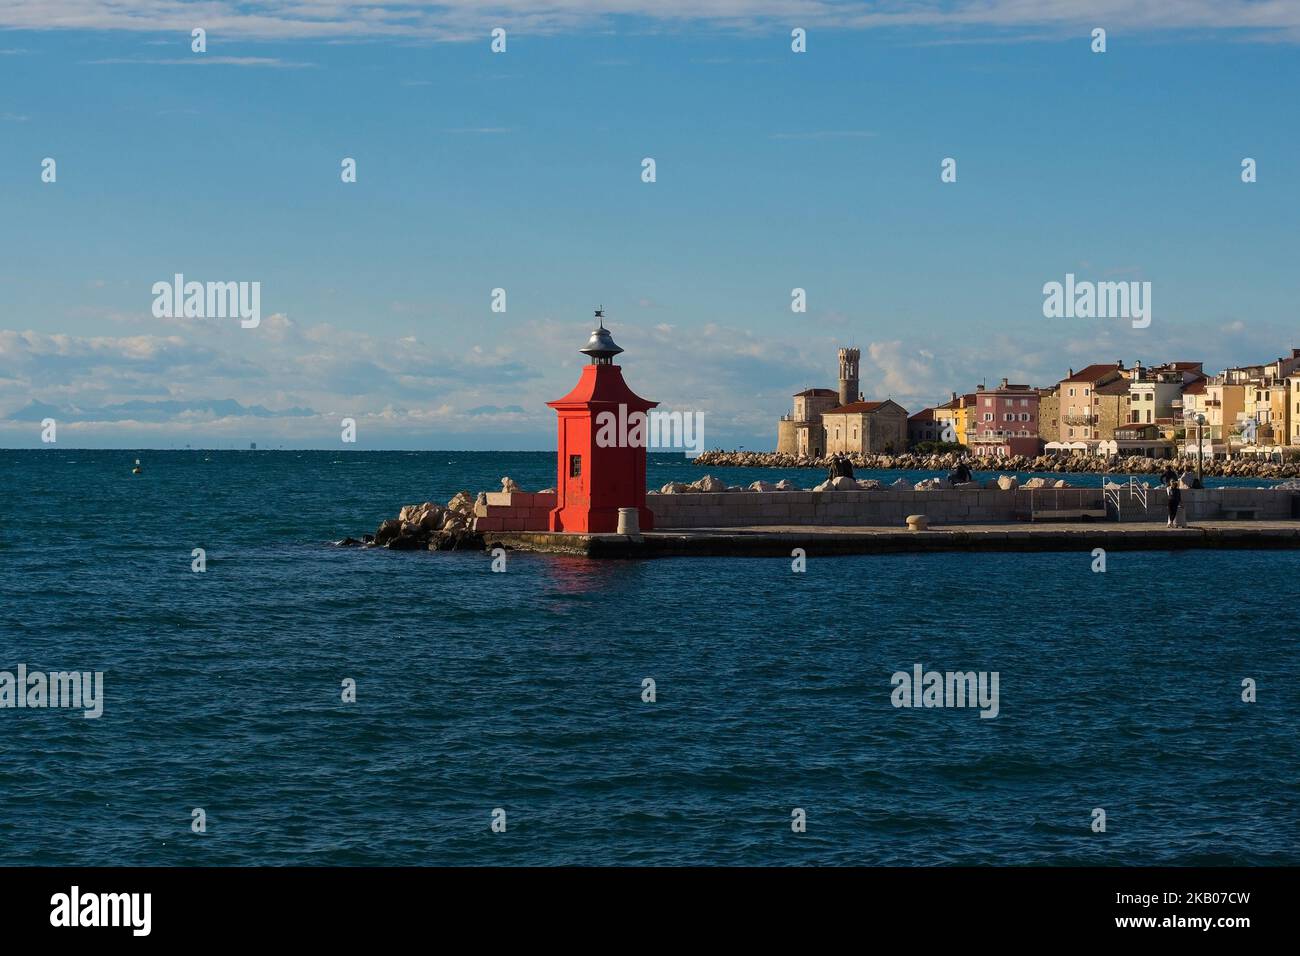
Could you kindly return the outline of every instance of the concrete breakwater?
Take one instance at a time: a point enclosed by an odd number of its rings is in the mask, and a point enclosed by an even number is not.
[[[942,488],[894,488],[810,491],[729,491],[648,495],[647,505],[655,513],[656,529],[719,528],[778,526],[855,526],[902,527],[909,515],[925,515],[932,526],[1091,518],[1129,523],[1167,520],[1168,494],[1161,488],[1029,488],[1010,482],[1006,486]],[[1188,522],[1215,520],[1292,520],[1300,509],[1300,492],[1247,488],[1182,490],[1182,505]]]
[[[999,471],[1008,472],[1145,474],[1158,475],[1171,465],[1177,472],[1196,471],[1197,463],[1195,456],[1167,459],[1121,456],[1103,457],[1078,455],[1066,456],[965,457],[968,464],[974,471]],[[831,459],[766,452],[711,450],[693,459],[694,464],[704,467],[829,468]],[[1203,463],[1203,474],[1214,477],[1242,477],[1281,480],[1300,477],[1300,459],[1279,462],[1245,459],[1206,459]],[[855,455],[849,457],[855,468],[867,470],[910,470],[946,472],[956,466],[960,456],[952,453],[933,455],[904,453],[893,455]]]
[[[994,542],[974,549],[1038,549],[1076,540],[1072,533],[1027,537],[990,532],[995,527],[1034,529],[1080,520],[1117,528],[1165,523],[1169,498],[1165,488],[1135,482],[1096,488],[1069,487],[1065,481],[1034,478],[1022,486],[1013,476],[955,486],[933,478],[913,485],[901,479],[889,487],[877,481],[838,478],[805,491],[784,480],[776,485],[760,481],[743,490],[707,476],[689,485],[673,482],[646,496],[655,520],[655,545],[631,550],[647,556],[657,553],[717,553],[733,544],[738,555],[763,551],[754,535],[810,535],[823,545],[855,530],[880,536],[904,528],[910,516],[924,515],[932,529],[948,533],[942,538],[913,537],[914,550],[971,550],[970,541]],[[397,517],[382,522],[375,534],[338,543],[396,550],[479,550],[497,546],[589,554],[619,552],[627,536],[548,533],[548,516],[557,503],[553,489],[527,493],[505,478],[500,492],[458,493],[445,507],[431,502],[403,507]],[[1182,490],[1184,523],[1221,528],[1203,542],[1193,535],[1184,546],[1246,546],[1235,529],[1268,531],[1260,546],[1293,546],[1300,531],[1300,489],[1232,487]],[[904,538],[884,537],[838,544],[848,553],[909,549]],[[974,538],[953,533],[980,528],[986,532]],[[663,535],[694,535],[687,541]],[[707,542],[694,533],[712,535]]]
[[[889,487],[872,480],[836,479],[806,491],[786,481],[775,484],[756,482],[747,488],[731,487],[709,475],[691,484],[671,483],[646,496],[646,505],[654,513],[656,529],[728,528],[778,526],[903,528],[908,515],[924,514],[933,526],[1090,519],[1125,523],[1166,521],[1169,495],[1161,486],[1114,485],[1104,488],[1074,488],[1061,481],[1033,478],[1023,485],[1011,476],[954,487],[935,479],[913,485],[902,480]],[[1187,521],[1289,521],[1300,516],[1300,491],[1243,488],[1183,489],[1183,513]],[[553,490],[531,493],[515,490],[482,494],[473,504],[473,530],[480,534],[547,531],[547,514],[556,504]]]
[[[653,531],[634,537],[612,534],[562,534],[543,532],[502,532],[485,534],[486,546],[596,558],[711,557],[771,557],[789,560],[794,549],[803,549],[809,557],[954,552],[1090,552],[1095,548],[1120,551],[1226,550],[1300,549],[1300,522],[1236,522],[1205,523],[1189,528],[1167,528],[1160,524],[1127,524],[969,525],[923,531],[874,528],[834,528],[776,527]]]

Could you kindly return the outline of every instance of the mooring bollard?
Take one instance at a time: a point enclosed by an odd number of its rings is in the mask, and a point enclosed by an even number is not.
[[[907,526],[910,531],[916,531],[927,530],[928,526],[928,517],[925,515],[909,515],[906,519]]]
[[[618,509],[617,534],[635,536],[640,534],[639,523],[639,510],[634,507],[622,507]]]

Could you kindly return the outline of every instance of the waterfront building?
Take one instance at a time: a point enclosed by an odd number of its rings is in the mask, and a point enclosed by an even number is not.
[[[823,455],[825,447],[824,431],[821,418],[823,413],[841,404],[838,391],[825,388],[809,388],[793,396],[793,411],[778,422],[778,453],[819,457]]]
[[[1166,439],[1161,425],[1154,423],[1139,423],[1134,422],[1119,425],[1115,430],[1115,453],[1128,456],[1142,456],[1150,458],[1173,458],[1175,445],[1172,440]]]
[[[1216,446],[1208,426],[1210,418],[1209,395],[1209,378],[1200,378],[1187,383],[1182,390],[1182,403],[1181,407],[1183,422],[1170,437],[1181,444],[1177,446],[1180,454],[1187,455],[1194,455],[1198,454],[1197,441],[1197,429],[1189,422],[1194,422],[1198,416],[1203,417],[1206,423],[1200,434],[1201,446],[1200,451],[1207,458],[1214,457]],[[1224,453],[1226,447],[1219,443],[1217,449],[1220,454]]]
[[[1286,443],[1292,446],[1300,446],[1300,373],[1294,373],[1286,377],[1287,387],[1287,426],[1286,433],[1289,437]]]
[[[1240,378],[1232,382],[1230,373],[1242,370],[1232,369],[1213,377],[1207,384],[1205,406],[1209,438],[1223,446],[1222,452],[1226,453],[1230,436],[1244,414],[1246,384],[1248,379]]]
[[[1171,362],[1160,366],[1144,367],[1139,363],[1134,364],[1129,382],[1130,405],[1127,423],[1142,424],[1156,424],[1181,417],[1183,390],[1189,382],[1204,378],[1200,362]]]
[[[1225,376],[1241,383],[1244,387],[1243,406],[1238,426],[1230,431],[1229,441],[1235,450],[1250,454],[1276,453],[1281,450],[1280,446],[1288,444],[1292,433],[1289,395],[1291,390],[1289,378],[1300,369],[1300,349],[1292,349],[1290,356],[1283,356],[1262,366],[1250,366],[1225,370]],[[1252,441],[1246,422],[1254,422],[1254,440]]]
[[[841,407],[860,400],[859,379],[860,349],[852,347],[838,349],[839,378],[838,389],[810,388],[795,394],[792,413],[781,418],[778,423],[777,453],[818,457],[829,453],[822,415],[834,408]]]
[[[983,385],[977,386],[975,410],[975,429],[970,443],[974,454],[983,456],[1038,455],[1041,446],[1038,431],[1039,389],[1026,385],[1011,384],[1004,377],[996,388],[986,389]]]
[[[1059,443],[1061,439],[1061,425],[1060,418],[1061,414],[1059,386],[1054,386],[1039,389],[1039,409],[1038,416],[1039,438],[1044,444],[1051,443]]]
[[[906,450],[908,437],[908,414],[904,408],[892,400],[878,401],[857,401],[831,409],[822,415],[826,441],[826,454],[884,454],[901,453]]]
[[[838,349],[839,382],[837,390],[825,388],[810,388],[794,395],[792,412],[778,422],[777,452],[816,457],[837,453],[859,454],[904,452],[908,439],[907,411],[891,400],[871,402],[863,401],[860,389],[860,349],[849,347]]]
[[[1129,421],[1131,410],[1130,384],[1127,377],[1121,377],[1096,386],[1093,391],[1093,408],[1095,416],[1094,437],[1101,443],[1105,443],[1106,449],[1099,449],[1099,453],[1116,453],[1116,428]]]
[[[922,442],[932,442],[941,441],[942,430],[935,418],[935,408],[924,408],[908,418],[908,441],[909,447],[913,447]]]
[[[969,447],[974,428],[976,411],[976,397],[974,393],[959,395],[952,391],[950,401],[935,407],[934,414],[940,436],[945,430],[945,425],[950,425],[956,442]]]
[[[1061,430],[1058,441],[1080,450],[1090,450],[1101,440],[1101,404],[1096,393],[1099,388],[1127,378],[1128,374],[1120,360],[1114,363],[1090,365],[1077,372],[1070,368],[1066,378],[1058,384]],[[1116,403],[1107,402],[1107,411],[1116,411]],[[1118,418],[1110,423],[1112,438],[1114,426],[1122,420]],[[1111,389],[1110,394],[1116,394],[1119,390]],[[1127,394],[1126,382],[1122,391]]]

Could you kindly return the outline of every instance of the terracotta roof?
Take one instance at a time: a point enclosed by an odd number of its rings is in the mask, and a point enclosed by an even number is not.
[[[1076,382],[1093,382],[1105,376],[1122,368],[1118,363],[1093,364],[1077,372],[1063,381]]]
[[[825,388],[810,388],[796,394],[792,397],[809,397],[832,396],[838,396],[838,391]]]
[[[1202,377],[1186,384],[1182,390],[1182,394],[1203,394],[1206,392],[1207,380]]]
[[[935,408],[925,408],[910,416],[908,421],[914,421],[918,422],[925,421],[933,421]]]
[[[866,413],[874,412],[886,403],[882,401],[858,401],[831,409],[823,414],[843,414]]]
[[[1103,384],[1094,388],[1094,395],[1104,395],[1127,394],[1129,390],[1129,382],[1125,379],[1119,379],[1114,381]]]

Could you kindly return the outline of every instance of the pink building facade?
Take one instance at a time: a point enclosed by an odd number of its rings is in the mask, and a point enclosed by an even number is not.
[[[981,385],[977,387],[974,420],[974,431],[970,443],[973,453],[980,456],[1013,455],[1038,455],[1041,447],[1038,427],[1039,391],[1031,386],[1010,384],[1004,378],[996,388],[988,389]]]

